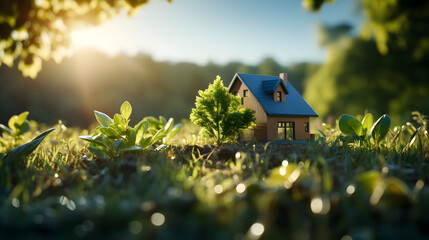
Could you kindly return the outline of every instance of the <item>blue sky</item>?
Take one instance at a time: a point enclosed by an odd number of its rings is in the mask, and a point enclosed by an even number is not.
[[[209,61],[222,64],[232,61],[238,61],[248,64],[256,64],[266,57],[272,57],[282,64],[289,64],[305,61],[312,61],[323,62],[325,51],[318,46],[317,24],[333,24],[347,22],[357,27],[362,20],[362,16],[356,15],[354,11],[356,0],[338,0],[332,4],[325,5],[319,13],[309,13],[302,6],[300,0],[175,0],[170,4],[164,0],[153,0],[141,8],[138,13],[130,18],[123,14],[97,27],[93,27],[77,31],[73,35],[74,49],[86,46],[94,46],[109,55],[115,55],[121,53],[132,55],[143,53],[152,55],[156,60],[177,62],[184,61],[204,64]]]

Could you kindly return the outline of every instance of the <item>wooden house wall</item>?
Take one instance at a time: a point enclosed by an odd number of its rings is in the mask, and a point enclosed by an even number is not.
[[[281,84],[279,84],[276,89],[273,95],[273,100],[276,101],[277,99],[277,93],[278,91],[282,92],[282,102],[285,102],[285,100],[287,96],[287,94],[285,97],[285,93],[284,89]]]
[[[310,121],[309,117],[297,117],[275,116],[268,116],[267,127],[267,139],[265,140],[276,140],[278,136],[277,137],[278,131],[278,123],[279,121],[284,122],[294,122],[295,124],[295,140],[310,140],[310,131],[306,132],[305,131],[305,122],[309,122],[309,130],[310,128]]]
[[[230,90],[231,93],[237,92],[237,96],[241,98],[242,96],[243,98],[243,103],[242,107],[251,109],[255,111],[256,124],[257,126],[261,126],[266,125],[267,121],[267,116],[264,110],[259,102],[247,86],[238,79],[236,79]],[[243,97],[243,90],[247,90],[247,97]]]

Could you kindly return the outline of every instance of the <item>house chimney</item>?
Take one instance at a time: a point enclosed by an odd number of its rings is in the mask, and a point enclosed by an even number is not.
[[[285,73],[280,73],[279,76],[284,82],[285,86],[287,86],[287,74]]]

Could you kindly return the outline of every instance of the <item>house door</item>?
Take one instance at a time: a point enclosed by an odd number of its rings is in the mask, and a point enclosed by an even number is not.
[[[277,139],[280,140],[295,140],[295,123],[293,122],[278,122],[278,135]]]

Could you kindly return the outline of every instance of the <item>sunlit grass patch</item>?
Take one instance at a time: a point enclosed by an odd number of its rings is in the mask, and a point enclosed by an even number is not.
[[[335,127],[326,127],[315,142],[301,142],[267,143],[249,142],[218,146],[212,145],[198,137],[199,128],[182,121],[182,130],[168,143],[161,141],[154,143],[153,147],[138,151],[131,151],[108,158],[100,158],[88,151],[88,143],[77,137],[94,133],[90,131],[68,127],[61,122],[53,126],[56,130],[49,134],[28,158],[22,168],[6,168],[4,160],[9,150],[2,148],[0,198],[0,230],[8,237],[24,237],[28,231],[35,237],[43,236],[37,229],[44,228],[53,237],[64,237],[72,239],[78,237],[107,237],[113,234],[122,238],[144,237],[151,238],[180,238],[195,239],[219,237],[226,238],[238,237],[256,239],[270,239],[288,237],[307,236],[327,238],[358,237],[366,234],[377,236],[385,234],[407,234],[417,239],[427,235],[424,223],[429,211],[426,204],[429,199],[429,192],[425,182],[429,181],[427,134],[427,120],[423,117],[414,122],[391,128],[379,145],[365,145],[357,140],[345,136]],[[30,121],[30,129],[21,139],[23,143],[28,142],[50,127]],[[179,139],[195,139],[185,144]],[[3,134],[5,141],[11,141],[8,137]],[[382,226],[388,226],[388,233]]]

